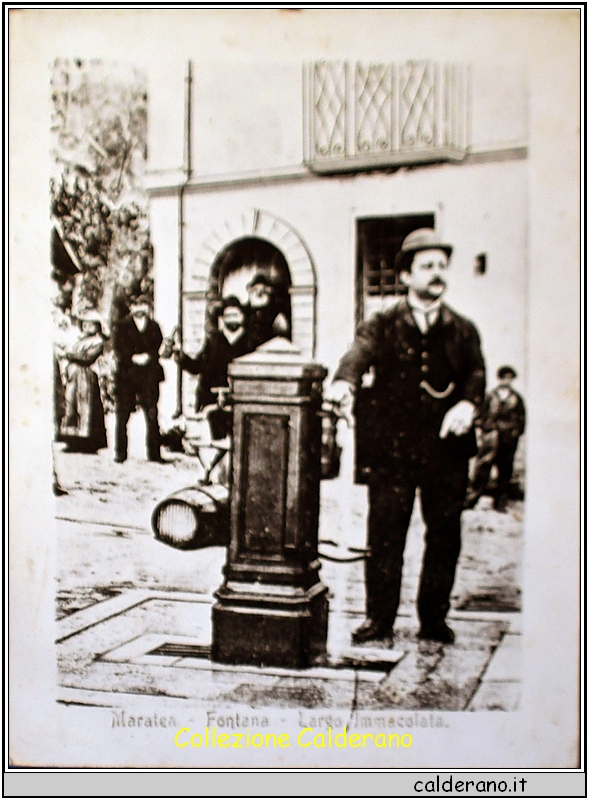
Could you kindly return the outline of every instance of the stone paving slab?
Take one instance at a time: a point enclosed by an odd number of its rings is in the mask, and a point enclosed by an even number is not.
[[[353,672],[342,670],[331,670],[328,678],[309,677],[302,671],[296,675],[282,677],[262,669],[248,672],[211,667],[210,662],[202,662],[197,670],[187,659],[182,665],[162,664],[159,657],[152,657],[152,663],[95,662],[80,675],[69,674],[64,680],[64,688],[98,692],[109,692],[114,696],[121,694],[140,694],[192,699],[209,707],[221,707],[234,704],[241,704],[256,708],[272,706],[296,708],[300,707],[311,708],[350,708],[353,702],[355,679]]]
[[[182,660],[180,655],[156,655],[152,652],[166,644],[188,644],[196,641],[188,637],[180,637],[159,633],[147,633],[105,653],[101,657],[101,661],[128,663],[142,663],[151,664],[156,663],[153,659],[164,659],[161,663],[172,665]]]
[[[341,651],[339,657],[343,663],[354,667],[363,668],[379,668],[387,673],[404,657],[405,651],[398,648],[390,649],[383,647],[367,646],[359,646],[357,647],[350,647]]]
[[[503,638],[501,645],[493,655],[486,670],[484,678],[485,681],[516,681],[521,674],[521,636],[508,633]]]
[[[362,684],[358,688],[357,709],[376,709],[391,708],[464,710],[475,692],[494,648],[499,641],[504,627],[499,623],[476,622],[468,623],[452,620],[452,624],[456,632],[456,644],[450,646],[432,642],[421,642],[411,650],[376,688]]]
[[[235,673],[213,670],[203,670],[175,669],[169,665],[126,663],[102,662],[95,662],[81,674],[65,676],[63,683],[66,687],[97,691],[110,691],[114,694],[125,693],[191,698],[204,702],[214,701],[218,698],[220,691],[228,692],[243,684],[247,685],[253,681],[259,687],[271,687],[277,680],[276,676],[261,674],[250,680],[245,676]]]
[[[69,622],[70,635],[62,641],[60,662],[64,671],[63,685],[68,688],[99,692],[133,693],[195,699],[210,704],[229,704],[237,702],[256,707],[275,705],[286,707],[350,707],[353,700],[355,674],[353,670],[316,667],[303,671],[281,669],[214,665],[206,658],[194,658],[150,654],[164,645],[205,646],[210,644],[210,604],[202,602],[200,598],[190,601],[185,594],[179,599],[162,594],[150,598],[135,592],[127,601],[127,606],[118,600],[119,613],[114,613],[115,605],[111,600],[98,604],[91,613],[89,609],[79,612],[84,624],[78,633],[70,633],[76,626]],[[101,623],[98,619],[101,605],[104,617]]]
[[[162,695],[151,695],[147,697],[143,694],[119,692],[114,692],[110,690],[89,690],[62,686],[59,690],[59,703],[63,705],[84,706],[108,709],[125,707],[130,713],[134,710],[144,710],[147,704],[157,714],[172,713],[180,711],[192,712],[196,710],[193,698],[170,697]]]
[[[504,612],[494,611],[485,611],[467,612],[459,610],[452,610],[452,617],[454,620],[473,621],[471,620],[482,621],[500,622],[507,625],[510,634],[522,634],[522,617],[521,613]]]
[[[517,710],[521,697],[522,686],[520,682],[487,681],[482,683],[479,689],[472,699],[467,708],[468,711],[502,711],[509,712]]]
[[[156,591],[152,590],[128,589],[116,597],[91,605],[58,621],[58,633],[57,642],[59,643],[82,631],[104,622],[110,617],[115,617],[135,606],[139,606],[147,601],[160,599],[167,600],[171,599],[170,593]],[[204,603],[209,608],[212,600],[211,596],[192,593],[175,592],[172,596],[174,600],[195,603]]]
[[[111,616],[101,624],[96,624],[65,640],[58,651],[59,666],[63,673],[74,672],[80,674],[98,658],[111,651],[147,633],[159,633],[166,636],[195,636],[202,645],[210,644],[210,606],[199,601],[193,602],[166,600],[159,598],[149,598],[117,615]]]
[[[354,680],[342,680],[337,669],[328,680],[320,680],[309,678],[303,674],[296,677],[278,679],[272,686],[261,685],[257,678],[250,682],[244,681],[240,683],[231,691],[219,693],[215,699],[218,704],[223,705],[234,703],[243,703],[255,708],[274,706],[285,708],[351,708],[354,696]]]
[[[489,619],[456,618],[451,621],[458,637],[455,646],[415,641],[416,620],[410,615],[399,616],[394,648],[341,645],[342,634],[349,643],[349,632],[358,620],[354,613],[331,617],[332,635],[341,642],[336,655],[330,653],[331,664],[304,670],[213,664],[205,657],[153,654],[165,646],[206,649],[210,642],[210,603],[190,594],[132,591],[125,601],[117,597],[78,612],[79,620],[62,621],[62,632],[69,631],[60,646],[65,696],[75,690],[98,695],[143,695],[195,700],[213,709],[242,704],[255,708],[273,707],[294,708],[340,708],[366,710],[390,708],[463,710],[470,709],[511,708],[517,704],[518,691],[510,687],[502,701],[502,683],[495,678],[508,675],[517,679],[517,672],[509,670],[520,636],[505,633],[509,623],[495,614]],[[500,646],[493,657],[498,659],[495,673],[489,671],[493,652],[503,637],[507,650],[503,657]]]

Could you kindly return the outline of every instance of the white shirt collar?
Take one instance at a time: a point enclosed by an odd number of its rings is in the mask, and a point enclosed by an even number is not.
[[[420,311],[424,313],[428,313],[431,311],[438,311],[442,303],[441,297],[429,302],[422,300],[410,291],[407,296],[408,303],[411,309]]]
[[[245,333],[245,331],[243,327],[238,328],[236,331],[230,331],[222,324],[221,320],[219,324],[219,329],[222,331],[228,342],[231,345],[235,344]]]
[[[410,292],[407,297],[407,301],[414,319],[418,327],[422,333],[426,333],[431,327],[437,319],[442,302],[441,297],[429,303],[422,300]]]
[[[497,396],[503,401],[507,400],[510,397],[514,390],[508,386],[496,386],[496,392]]]
[[[137,319],[133,316],[132,318],[136,328],[141,332],[145,331],[148,325],[148,317],[145,317]]]

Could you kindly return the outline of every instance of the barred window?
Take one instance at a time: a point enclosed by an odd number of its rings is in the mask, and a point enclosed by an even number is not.
[[[387,304],[385,299],[404,294],[405,289],[394,266],[395,259],[405,237],[414,230],[424,227],[433,228],[435,223],[435,216],[432,212],[427,214],[363,218],[357,220],[357,323],[380,307],[379,300]]]

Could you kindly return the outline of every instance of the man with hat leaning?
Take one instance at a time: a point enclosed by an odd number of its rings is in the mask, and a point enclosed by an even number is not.
[[[452,644],[455,635],[446,622],[461,542],[461,517],[468,481],[468,461],[477,452],[473,421],[485,394],[485,369],[477,330],[473,324],[442,302],[452,249],[433,229],[419,229],[406,236],[395,263],[408,295],[391,308],[360,325],[354,343],[341,360],[328,394],[348,414],[364,373],[372,369],[374,378],[365,419],[360,427],[370,432],[371,450],[369,473],[368,557],[365,568],[366,594],[366,621],[352,634],[355,643],[391,638],[400,598],[404,547],[417,487],[420,491],[422,513],[426,528],[424,554],[417,602],[420,624],[419,637]]]
[[[217,399],[213,389],[229,387],[228,372],[229,365],[235,359],[249,352],[253,349],[250,345],[245,328],[245,314],[240,300],[232,295],[224,298],[218,312],[217,326],[207,336],[199,353],[193,358],[182,351],[181,346],[175,347],[173,351],[177,362],[183,370],[200,377],[195,400],[195,411],[200,412],[207,406],[216,405]]]

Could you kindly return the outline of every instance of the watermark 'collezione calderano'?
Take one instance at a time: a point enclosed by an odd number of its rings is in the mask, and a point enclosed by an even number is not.
[[[245,732],[217,734],[216,726],[211,728],[207,726],[203,732],[192,733],[191,728],[179,728],[174,737],[174,743],[177,747],[210,748],[238,749],[249,748],[289,748],[293,743],[302,748],[364,748],[370,746],[378,748],[409,748],[412,744],[412,734],[384,733],[349,733],[346,726],[338,734],[330,727],[325,731],[315,733],[313,728],[307,726],[301,730],[295,740],[291,741],[290,735],[286,733],[251,733],[248,727]]]

